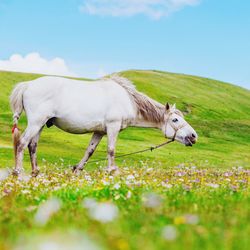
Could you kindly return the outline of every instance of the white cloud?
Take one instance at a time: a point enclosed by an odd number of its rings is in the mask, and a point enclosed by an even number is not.
[[[40,54],[36,52],[32,52],[34,53],[30,53],[25,56],[23,56],[19,54],[14,54],[7,60],[0,60],[0,70],[12,71],[19,72],[38,73],[52,75],[73,76],[77,76],[75,73],[70,70],[63,59],[58,57],[48,60],[40,56]]]
[[[115,16],[113,17],[122,16],[127,17],[136,15],[141,14],[145,15],[153,19],[158,19],[162,17],[167,16],[171,13],[179,10],[187,6],[193,6],[198,4],[201,0],[84,0],[82,5],[80,7],[80,11],[93,15],[108,16]]]

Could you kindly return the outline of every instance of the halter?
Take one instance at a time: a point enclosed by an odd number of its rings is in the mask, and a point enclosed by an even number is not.
[[[172,140],[173,142],[175,139],[176,135],[178,131],[179,130],[188,125],[188,124],[186,121],[183,125],[179,126],[176,128],[170,123],[170,125],[175,132],[173,137]],[[165,134],[165,138],[168,138],[166,137],[167,125],[170,119],[171,114],[172,115],[176,113],[174,112],[170,112],[172,113],[169,113],[165,123],[165,127],[164,132]]]

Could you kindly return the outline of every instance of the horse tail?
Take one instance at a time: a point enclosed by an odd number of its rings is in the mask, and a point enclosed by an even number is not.
[[[24,108],[23,103],[23,94],[29,85],[26,83],[19,83],[13,90],[10,97],[10,103],[13,114],[13,126],[12,131],[13,145],[15,156],[16,158],[17,151],[17,147],[20,137],[20,132],[17,126],[18,125],[18,121],[22,112]]]

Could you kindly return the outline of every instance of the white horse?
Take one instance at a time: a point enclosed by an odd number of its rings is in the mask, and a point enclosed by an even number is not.
[[[75,134],[81,134],[93,132],[93,135],[84,156],[80,162],[74,167],[74,171],[82,170],[104,135],[106,134],[108,139],[108,145],[107,149],[108,157],[108,167],[111,168],[115,166],[115,146],[118,133],[129,126],[157,128],[163,131],[165,137],[170,138],[175,137],[176,140],[188,146],[192,146],[197,140],[197,134],[193,128],[184,120],[182,113],[173,106],[168,104],[165,106],[153,100],[147,96],[137,91],[133,84],[125,78],[115,75],[108,78],[101,79],[91,83],[86,81],[74,80],[61,77],[57,77],[45,76],[32,81],[20,83],[15,87],[10,97],[10,101],[13,112],[14,124],[13,131],[15,158],[15,167],[13,174],[18,175],[22,169],[23,154],[24,150],[28,145],[32,169],[32,175],[36,176],[39,172],[37,165],[36,155],[37,145],[41,131],[46,124],[49,127],[54,125],[67,132]],[[20,136],[17,126],[18,120],[24,108],[28,121],[28,125],[24,133]]]

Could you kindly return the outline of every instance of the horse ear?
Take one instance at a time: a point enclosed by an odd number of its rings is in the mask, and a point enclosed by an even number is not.
[[[177,109],[176,108],[176,104],[173,104],[172,107],[173,110]]]
[[[170,109],[170,105],[167,101],[166,106],[166,111],[169,111]]]

